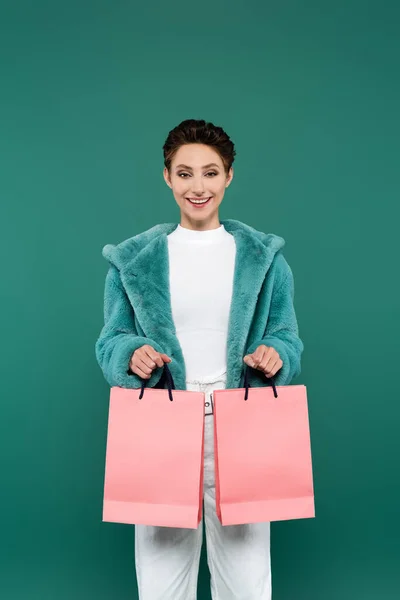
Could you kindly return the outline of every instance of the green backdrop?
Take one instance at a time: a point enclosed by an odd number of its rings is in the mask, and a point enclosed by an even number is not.
[[[1,1],[0,34],[1,64],[0,156],[1,228],[1,518],[0,597],[5,600],[132,600],[137,598],[133,526],[102,523],[102,500],[109,389],[95,360],[94,345],[102,325],[104,279],[108,267],[100,252],[105,243],[117,243],[159,222],[180,220],[177,205],[162,177],[162,145],[169,130],[185,118],[204,118],[224,127],[236,144],[235,178],[221,205],[220,218],[235,218],[286,238],[286,257],[295,275],[295,303],[304,350],[301,375],[294,382],[307,384],[311,427],[317,518],[272,524],[273,600],[395,600],[400,597],[399,456],[400,403],[398,390],[399,290],[398,282],[400,46],[398,33],[399,3],[357,0],[260,2],[140,3],[132,1]],[[210,598],[204,545],[199,580],[199,600]]]

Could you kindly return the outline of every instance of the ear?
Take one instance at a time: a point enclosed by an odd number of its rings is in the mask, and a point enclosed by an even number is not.
[[[232,180],[233,179],[234,171],[233,167],[232,166],[228,172],[226,184],[226,187],[228,187]]]
[[[164,179],[167,184],[171,189],[172,187],[170,179],[167,168],[165,167],[164,166],[163,175]]]

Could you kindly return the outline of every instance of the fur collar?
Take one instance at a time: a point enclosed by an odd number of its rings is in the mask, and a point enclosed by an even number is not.
[[[120,270],[126,267],[129,261],[131,268],[135,264],[140,264],[141,257],[139,255],[150,243],[153,246],[148,250],[152,251],[155,239],[161,236],[164,238],[177,228],[177,223],[162,223],[154,226],[140,233],[117,244],[109,244],[105,245],[102,251],[103,256]],[[267,234],[252,227],[238,220],[232,219],[220,220],[220,224],[224,225],[225,229],[235,237],[236,243],[239,236],[243,235],[248,237],[247,241],[254,249],[259,248],[261,244],[269,248],[274,253],[285,245],[285,240],[281,237],[274,234]]]

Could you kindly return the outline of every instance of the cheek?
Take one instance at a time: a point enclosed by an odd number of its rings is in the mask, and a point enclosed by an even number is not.
[[[225,186],[224,183],[217,183],[219,184],[214,186],[215,192],[216,195],[220,197],[224,195],[225,190]]]
[[[174,193],[175,196],[180,196],[185,195],[185,194],[187,191],[187,186],[183,183],[185,182],[177,182],[173,184],[173,188],[172,189]]]

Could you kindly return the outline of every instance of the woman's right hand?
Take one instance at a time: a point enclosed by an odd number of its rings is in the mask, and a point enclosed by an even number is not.
[[[164,353],[157,352],[152,346],[145,344],[136,350],[131,357],[129,367],[133,373],[144,379],[150,379],[153,370],[157,367],[162,367],[166,361],[168,364],[172,359]]]

